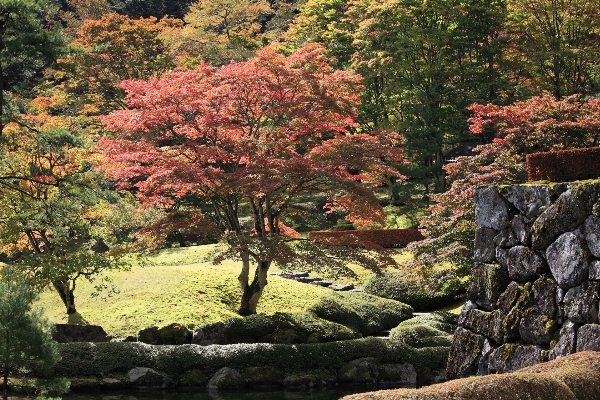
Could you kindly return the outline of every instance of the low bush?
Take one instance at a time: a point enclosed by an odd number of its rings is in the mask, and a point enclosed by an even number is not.
[[[355,292],[335,292],[324,296],[315,304],[309,307],[309,311],[314,312],[318,317],[344,325],[365,336],[372,335],[382,331],[390,329],[396,326],[401,322],[412,317],[413,308],[408,305],[394,300],[386,299],[365,293]]]
[[[213,344],[258,343],[283,343],[287,344],[298,343],[317,343],[353,339],[358,336],[349,328],[343,325],[320,318],[309,312],[298,312],[294,313],[276,313],[270,316],[262,314],[257,314],[242,318],[232,318],[225,321],[201,326],[205,338]]]
[[[457,315],[446,312],[437,311],[430,314],[421,315],[402,322],[390,332],[389,340],[393,342],[400,342],[416,348],[429,347],[437,347],[439,346],[450,347],[455,329],[457,325]]]
[[[417,311],[429,311],[438,309],[451,303],[465,295],[468,287],[468,282],[457,277],[451,276],[436,276],[429,278],[418,279],[408,278],[405,275],[396,273],[387,273],[382,275],[374,276],[367,282],[364,288],[365,292],[373,295],[395,300],[410,305]]]
[[[72,378],[80,377],[121,378],[131,369],[137,367],[147,367],[166,374],[181,385],[184,376],[187,382],[190,372],[203,379],[213,376],[218,370],[225,366],[239,370],[257,366],[267,366],[280,369],[287,375],[300,372],[315,371],[328,371],[334,374],[346,363],[363,357],[373,357],[379,364],[391,363],[395,364],[410,363],[414,366],[419,376],[426,376],[429,371],[445,368],[448,355],[448,348],[426,348],[418,349],[402,344],[374,338],[359,339],[326,343],[287,345],[281,344],[243,344],[203,346],[196,345],[156,346],[139,343],[112,342],[108,343],[67,343],[58,345],[62,360],[53,368],[54,376]]]

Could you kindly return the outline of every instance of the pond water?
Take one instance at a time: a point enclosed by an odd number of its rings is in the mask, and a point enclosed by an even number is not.
[[[135,390],[122,392],[114,391],[107,392],[75,393],[63,396],[63,400],[336,400],[346,395],[374,390],[373,388],[365,387],[357,388],[339,388],[317,389],[310,391],[286,391],[282,390],[260,391],[209,392],[203,390],[195,391],[172,390],[160,391],[153,390],[149,391]]]

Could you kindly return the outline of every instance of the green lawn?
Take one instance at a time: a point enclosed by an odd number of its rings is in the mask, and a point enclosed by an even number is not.
[[[215,246],[195,246],[193,247],[167,249],[150,258],[151,263],[144,267],[135,267],[129,271],[112,272],[108,274],[119,293],[111,296],[101,292],[98,297],[92,297],[95,284],[82,280],[78,282],[75,292],[78,314],[72,315],[70,321],[101,325],[108,334],[119,337],[136,334],[141,329],[152,325],[162,326],[175,322],[183,324],[193,329],[197,325],[218,321],[237,316],[236,311],[240,295],[237,280],[241,265],[233,261],[227,261],[218,266],[204,260],[206,255]],[[300,311],[316,302],[329,289],[272,276],[258,306],[258,312],[269,314],[279,311]],[[39,302],[51,323],[66,323],[68,319],[58,295],[54,291],[48,290],[41,295]],[[359,279],[341,278],[335,282],[362,284],[371,272],[355,266]]]

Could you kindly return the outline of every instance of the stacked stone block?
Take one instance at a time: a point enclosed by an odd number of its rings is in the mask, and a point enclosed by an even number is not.
[[[462,310],[451,348],[446,375],[447,379],[506,372],[585,350],[600,350],[600,327],[599,312],[600,290],[600,182],[590,183],[562,183],[548,186],[540,185],[517,185],[499,188],[493,186],[477,189],[475,197],[476,232],[474,250],[475,265],[468,295],[469,299]]]

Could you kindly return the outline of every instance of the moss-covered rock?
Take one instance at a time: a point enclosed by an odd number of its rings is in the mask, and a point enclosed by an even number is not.
[[[463,297],[467,289],[468,283],[460,278],[454,277],[433,276],[431,279],[422,279],[420,280],[408,279],[405,275],[396,273],[387,273],[380,276],[372,276],[363,289],[367,293],[377,296],[395,300],[410,305],[416,311],[429,311],[438,309]]]
[[[184,326],[178,323],[174,323],[158,329],[157,333],[159,340],[159,344],[174,345],[189,344],[191,341],[192,335],[191,331]]]
[[[319,302],[309,307],[309,311],[314,312],[318,317],[347,326],[365,336],[370,335],[393,328],[403,321],[412,317],[413,308],[403,303],[394,300],[382,298],[365,293],[359,293],[335,292],[321,298]]]
[[[244,378],[240,372],[234,369],[228,367],[224,367],[215,373],[215,374],[209,381],[206,387],[210,390],[223,390],[240,389],[245,387],[246,383]]]

